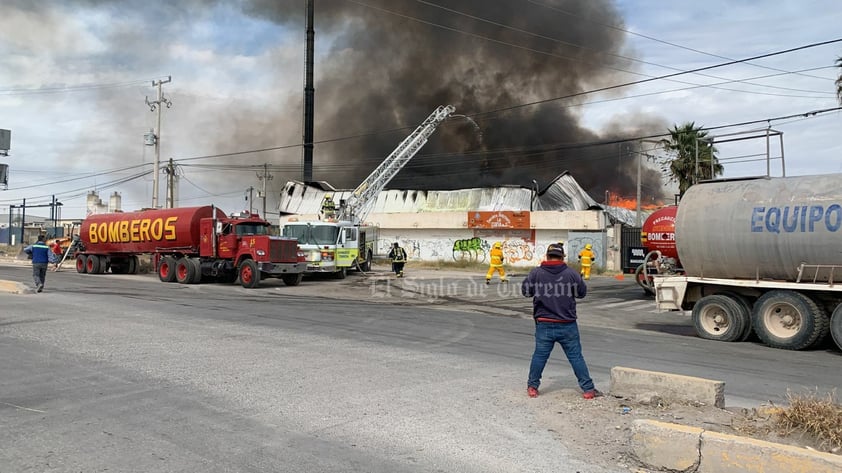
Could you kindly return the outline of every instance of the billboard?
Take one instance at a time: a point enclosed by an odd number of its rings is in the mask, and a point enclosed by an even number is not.
[[[0,129],[0,150],[6,151],[10,150],[10,137],[11,133],[10,130]]]
[[[530,229],[530,216],[529,212],[517,211],[470,211],[467,216],[467,226],[471,229]]]

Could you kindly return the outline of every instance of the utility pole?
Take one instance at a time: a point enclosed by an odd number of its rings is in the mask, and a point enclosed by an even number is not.
[[[258,173],[257,174],[258,179],[260,179],[262,183],[262,191],[258,193],[262,198],[262,215],[265,220],[266,218],[266,195],[267,197],[266,188],[266,181],[271,179],[274,177],[268,173],[268,164],[264,162],[264,169],[262,174]]]
[[[255,187],[251,186],[247,189],[248,195],[249,196],[245,199],[249,201],[249,206],[248,211],[251,215],[253,207],[252,205],[253,199],[253,194],[254,188]]]
[[[167,176],[167,182],[166,205],[167,208],[174,208],[175,204],[175,198],[176,176],[176,169],[172,158],[170,158],[167,166],[164,172]]]
[[[302,181],[306,183],[312,181],[314,136],[314,84],[313,80],[314,58],[314,0],[307,0],[306,7],[306,39],[305,62],[305,80],[303,112],[303,144]]]
[[[155,154],[155,159],[153,167],[153,185],[152,208],[158,208],[159,180],[160,168],[159,170],[160,156],[161,120],[162,105],[166,105],[167,109],[171,107],[172,103],[167,99],[163,95],[162,85],[171,82],[171,75],[165,79],[160,79],[152,82],[153,87],[157,87],[157,100],[150,102],[146,96],[146,103],[154,113],[157,109],[157,126],[154,134]]]

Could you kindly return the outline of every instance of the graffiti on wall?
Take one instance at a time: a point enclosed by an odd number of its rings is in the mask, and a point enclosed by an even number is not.
[[[520,239],[513,239],[502,242],[505,261],[507,263],[513,264],[526,261],[532,261],[534,257],[534,242],[530,242]]]
[[[478,237],[473,237],[475,238],[467,239],[455,240],[452,249],[452,256],[454,261],[461,262],[484,262],[486,257],[486,253],[491,246],[484,240]]]

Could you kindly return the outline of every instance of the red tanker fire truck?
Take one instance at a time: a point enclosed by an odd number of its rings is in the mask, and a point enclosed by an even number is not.
[[[245,213],[228,217],[223,211],[213,206],[203,206],[120,213],[96,214],[85,219],[81,228],[79,249],[76,254],[76,268],[79,273],[100,274],[109,270],[116,274],[135,274],[138,269],[138,255],[152,254],[160,281],[194,284],[211,279],[221,282],[233,283],[238,279],[244,288],[255,288],[263,277],[280,277],[286,285],[295,286],[301,282],[306,265],[296,239],[269,235],[269,223],[255,214]]]

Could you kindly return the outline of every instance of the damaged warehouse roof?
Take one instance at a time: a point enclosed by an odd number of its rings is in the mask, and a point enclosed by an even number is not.
[[[461,211],[527,211],[531,210],[554,211],[589,210],[604,209],[614,222],[629,225],[635,225],[635,212],[625,208],[602,205],[593,200],[568,172],[563,172],[536,194],[535,190],[521,186],[506,186],[452,190],[385,190],[380,193],[373,207],[372,213],[407,213]],[[288,181],[281,191],[279,209],[280,215],[303,214],[318,214],[325,195],[329,194],[337,204],[349,197],[354,190],[336,190],[323,181],[309,184],[298,181]]]

